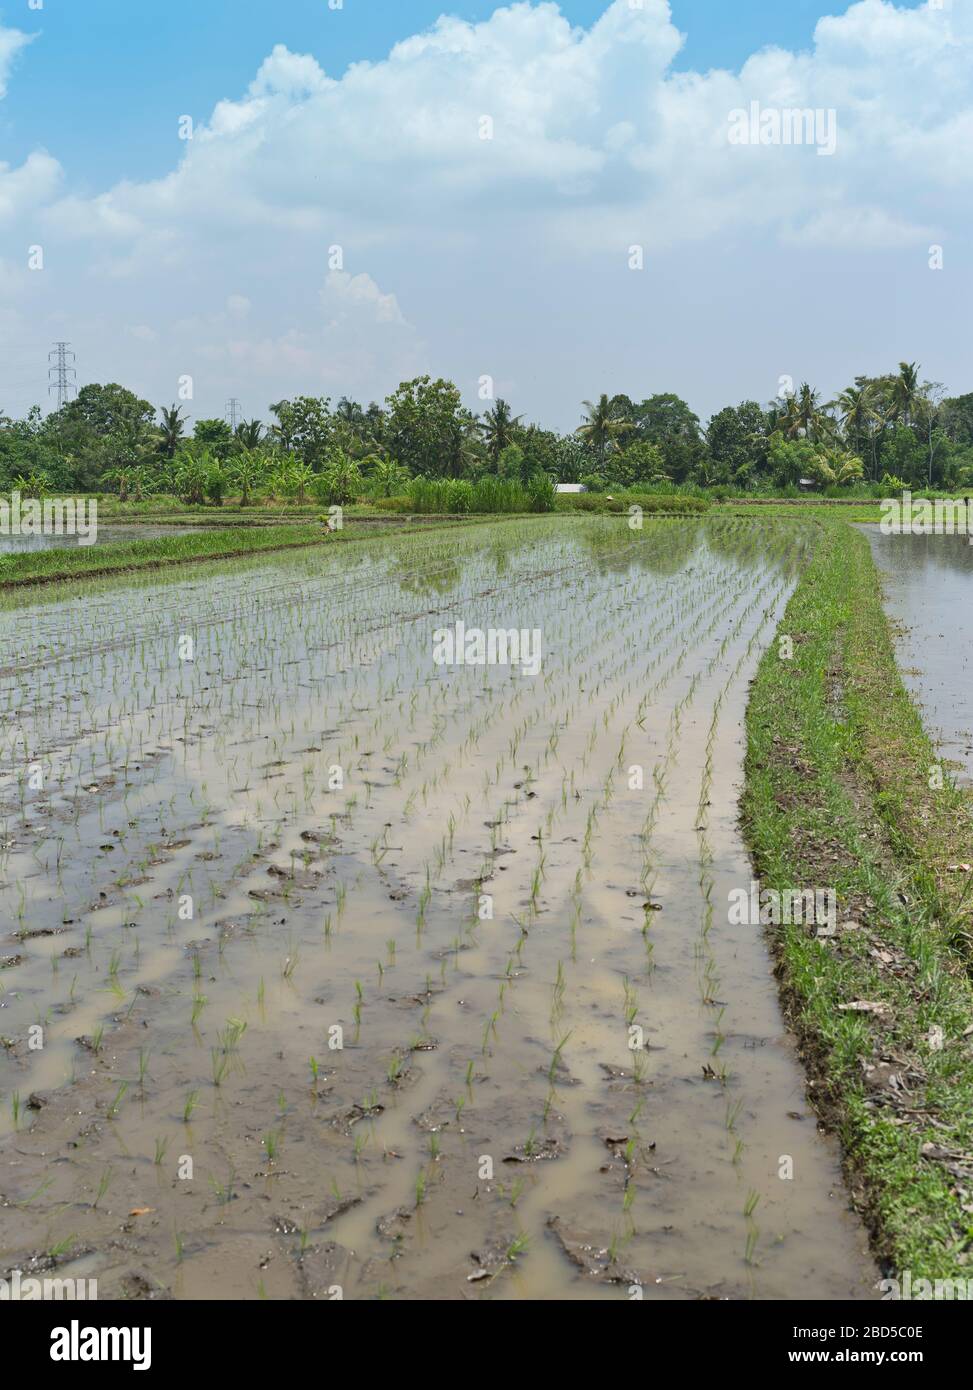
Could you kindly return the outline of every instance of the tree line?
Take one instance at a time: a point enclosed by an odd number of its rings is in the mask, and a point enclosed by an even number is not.
[[[218,505],[232,496],[245,505],[263,496],[334,502],[401,495],[412,480],[507,480],[527,487],[538,479],[585,484],[592,491],[721,489],[736,493],[795,489],[804,479],[829,490],[859,486],[960,489],[973,485],[973,393],[948,398],[940,384],[922,381],[917,363],[901,362],[897,372],[878,377],[861,376],[828,403],[807,382],[764,406],[751,400],[717,411],[704,427],[685,401],[669,392],[641,399],[605,393],[584,403],[580,424],[565,434],[523,420],[504,399],[489,403],[480,415],[468,410],[453,382],[424,376],[402,383],[381,405],[300,395],[270,404],[268,421],[246,420],[233,429],[224,419],[198,419],[191,427],[176,404],[160,410],[119,384],[88,384],[60,409],[44,417],[38,407],[19,420],[0,413],[0,489],[36,494],[46,491],[112,492],[135,501],[160,493]]]

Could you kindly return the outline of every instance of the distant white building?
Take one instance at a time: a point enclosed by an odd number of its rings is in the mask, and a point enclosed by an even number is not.
[[[586,493],[588,490],[585,485],[578,483],[559,483],[554,487],[557,494],[579,494]]]

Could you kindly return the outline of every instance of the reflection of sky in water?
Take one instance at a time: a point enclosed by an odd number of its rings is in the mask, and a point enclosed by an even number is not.
[[[98,525],[96,544],[152,539],[185,534],[187,530],[195,528],[160,526],[110,526]],[[0,532],[0,554],[19,553],[56,548],[73,548],[79,544],[77,536],[65,535],[60,536],[48,535],[5,535]]]
[[[883,535],[876,524],[861,527],[867,533],[877,566],[882,574],[888,615],[903,627],[896,632],[896,648],[905,683],[920,706],[927,729],[939,742],[944,756],[961,764],[960,780],[973,784],[973,700],[970,693],[970,653],[966,629],[973,606],[973,548],[964,536],[932,535]]]

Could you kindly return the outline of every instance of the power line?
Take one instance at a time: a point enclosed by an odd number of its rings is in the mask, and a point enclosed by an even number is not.
[[[48,390],[56,392],[57,400],[57,410],[60,411],[72,394],[76,392],[76,370],[72,364],[76,359],[76,355],[71,351],[67,342],[57,341],[48,355],[49,364],[53,357],[55,362],[48,367],[49,385]],[[54,381],[49,381],[52,376],[56,377]]]
[[[240,403],[238,399],[234,397],[229,399],[226,405],[225,413],[225,417],[229,422],[231,430],[235,432],[242,413]]]

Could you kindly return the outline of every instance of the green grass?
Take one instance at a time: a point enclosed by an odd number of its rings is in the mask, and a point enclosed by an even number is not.
[[[74,545],[28,552],[0,555],[0,591],[81,578],[94,578],[145,570],[166,568],[196,562],[244,557],[260,553],[370,539],[386,534],[388,526],[355,529],[354,518],[347,518],[344,530],[329,532],[319,519],[296,525],[247,526],[200,530],[191,534],[87,546]],[[395,528],[398,533],[407,534],[411,529],[404,519]],[[453,525],[462,523],[446,521],[436,525]],[[422,530],[434,529],[428,524],[422,524]]]
[[[945,872],[948,864],[970,858],[973,798],[947,781],[939,791],[929,787],[930,771],[939,761],[899,676],[877,576],[866,538],[839,520],[822,524],[822,540],[788,606],[778,632],[793,638],[793,660],[781,659],[776,641],[764,655],[748,705],[744,825],[762,887],[835,887],[840,898],[839,922],[854,920],[860,927],[823,941],[799,925],[772,928],[786,1008],[801,1041],[819,1113],[840,1136],[849,1185],[871,1231],[875,1252],[892,1271],[930,1279],[973,1275],[973,1217],[963,1210],[962,1182],[948,1169],[973,1153],[973,1037],[964,1036],[973,1022],[969,901],[963,901],[961,876]],[[904,1092],[869,1085],[864,1068],[885,1058],[906,1083]],[[883,1005],[882,1013],[849,1012],[838,1007],[859,1000]],[[936,1029],[942,1029],[943,1047],[934,1047]]]
[[[97,575],[184,563],[190,560],[219,558],[330,540],[323,527],[306,525],[250,529],[215,529],[193,534],[90,546],[72,545],[28,552],[0,555],[0,587],[41,583],[78,576]]]
[[[862,522],[879,523],[882,517],[881,507],[877,500],[862,499],[832,500],[811,497],[790,500],[780,499],[731,500],[713,505],[719,515],[728,514],[755,519],[768,519],[784,517],[789,519],[816,520],[831,522],[837,519],[846,523]]]

